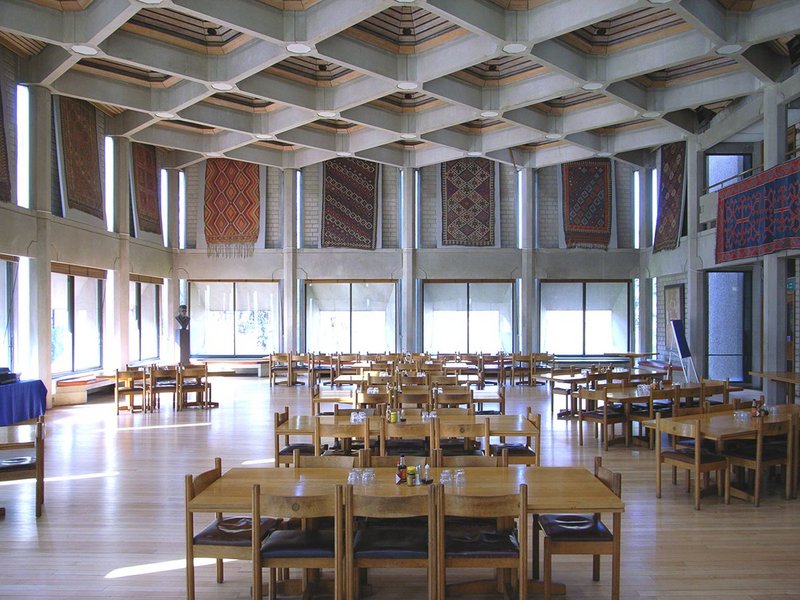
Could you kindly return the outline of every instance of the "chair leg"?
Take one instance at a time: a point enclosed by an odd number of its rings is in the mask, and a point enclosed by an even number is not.
[[[276,590],[277,585],[276,576],[276,570],[273,568],[269,568],[269,588],[268,592],[269,596],[269,600],[276,600],[276,595],[277,597]]]
[[[600,555],[593,555],[593,581],[600,581]]]
[[[695,486],[694,492],[695,508],[696,510],[700,510],[700,503],[701,481],[701,474],[696,471],[694,472]]]
[[[543,586],[544,600],[551,600],[551,596],[552,592],[551,588],[552,580],[552,575],[551,571],[552,567],[552,556],[550,550],[550,539],[545,535],[544,542],[544,553],[543,568],[544,584]]]
[[[194,574],[193,555],[188,555],[186,561],[186,572],[187,594],[187,600],[195,600],[195,587]]]
[[[533,514],[531,527],[532,535],[531,562],[532,576],[534,580],[539,580],[539,535],[538,514]]]
[[[661,499],[662,489],[662,481],[661,483],[662,475],[661,460],[658,455],[656,458],[656,497]]]
[[[758,465],[755,470],[754,494],[753,501],[753,506],[758,507],[760,503],[761,482],[763,475]]]
[[[217,583],[223,583],[224,579],[224,573],[223,560],[218,558],[216,561],[216,577]]]

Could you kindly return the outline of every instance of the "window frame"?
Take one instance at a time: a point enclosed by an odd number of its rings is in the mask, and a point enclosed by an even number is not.
[[[103,312],[105,284],[105,279],[101,277],[95,277],[90,274],[81,274],[65,273],[55,269],[52,273],[64,275],[67,279],[67,323],[71,334],[70,355],[70,369],[65,371],[53,371],[53,376],[58,376],[76,373],[84,373],[97,371],[103,368],[104,345],[104,327]],[[98,353],[98,364],[76,369],[76,337],[75,332],[76,310],[75,291],[76,293],[75,279],[79,276],[94,281],[96,286],[97,313],[96,318],[98,329],[97,333],[99,342]],[[51,351],[51,369],[53,360]]]

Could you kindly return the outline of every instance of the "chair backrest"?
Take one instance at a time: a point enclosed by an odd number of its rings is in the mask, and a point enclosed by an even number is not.
[[[674,418],[668,420],[662,419],[661,414],[656,414],[656,439],[657,445],[660,440],[660,434],[665,433],[672,437],[687,438],[695,439],[695,448],[698,448],[702,437],[700,431],[700,419],[685,419],[677,420]]]
[[[313,494],[304,492],[300,495],[286,494],[261,494],[261,488],[259,484],[253,484],[253,508],[254,522],[258,522],[257,518],[264,513],[277,518],[294,519],[311,519],[323,517],[334,517],[335,526],[337,530],[341,526],[340,511],[342,504],[342,485],[332,485],[330,490],[324,491],[322,485],[319,492]],[[260,539],[253,540],[256,551],[260,553]],[[259,528],[253,528],[255,534]]]
[[[389,384],[393,382],[393,376],[389,374],[381,374],[381,371],[377,371],[375,372],[369,372],[367,376],[367,384],[371,386],[376,385],[385,385]]]
[[[395,400],[398,405],[402,405],[403,403],[412,404],[432,404],[432,392],[430,387],[423,385],[405,385],[398,392]]]
[[[621,474],[612,471],[602,465],[602,457],[596,456],[594,462],[594,474],[596,478],[604,483],[608,489],[612,491],[616,496],[621,497],[621,491],[622,481]]]
[[[433,374],[429,373],[428,376],[428,383],[431,387],[450,386],[458,386],[458,375]]]
[[[702,379],[701,384],[700,398],[701,404],[707,401],[714,396],[720,396],[720,399],[724,404],[728,404],[730,400],[729,395],[729,380],[720,380]]]
[[[292,466],[296,468],[298,467],[329,468],[352,468],[360,464],[359,457],[355,455],[310,456],[301,454],[299,449],[293,449],[293,457]]]
[[[579,411],[583,411],[584,401],[587,400],[599,402],[602,402],[602,406],[598,406],[598,409],[607,410],[609,404],[607,396],[608,392],[608,388],[603,388],[595,390],[591,390],[586,388],[579,388],[579,404],[578,402]]]
[[[439,517],[440,531],[444,521],[442,517],[451,516],[483,518],[490,517],[517,517],[518,536],[520,540],[527,540],[527,484],[520,484],[518,493],[501,495],[478,495],[458,494],[459,490],[450,488],[445,490],[443,485],[439,487],[439,504],[440,510]],[[520,544],[520,550],[524,550],[525,544]]]
[[[192,515],[189,511],[188,506],[189,502],[196,496],[202,492],[222,476],[222,463],[220,457],[215,457],[213,467],[195,476],[188,474],[185,475],[185,505],[187,534],[190,534],[193,529]],[[217,518],[221,518],[221,514],[216,512]]]
[[[707,400],[703,402],[703,412],[706,414],[725,413],[729,413],[733,412],[736,407],[734,403],[713,404]]]
[[[432,456],[435,466],[448,468],[463,467],[508,467],[508,450],[504,449],[500,455],[480,456],[466,455],[444,456],[440,447],[432,450]]]
[[[399,380],[399,384],[402,388],[410,386],[423,386],[427,384],[427,380],[424,372],[423,374],[415,375],[401,374]]]
[[[405,422],[391,423],[383,419],[381,422],[379,438],[379,451],[381,456],[386,455],[386,443],[388,439],[415,439],[428,438],[432,445],[435,434],[435,418],[426,422],[414,423]]]
[[[369,419],[365,419],[362,423],[355,423],[339,419],[331,423],[323,421],[327,417],[315,416],[314,441],[314,445],[315,455],[319,455],[321,448],[321,442],[322,438],[357,438],[363,440],[365,445],[369,445]]]
[[[457,406],[461,405],[472,406],[473,400],[473,392],[471,388],[449,385],[447,387],[437,388],[434,399],[437,407],[442,406]]]
[[[439,484],[425,486],[423,494],[398,495],[394,491],[389,495],[381,495],[378,491],[367,494],[355,494],[352,484],[344,486],[345,515],[347,528],[354,526],[353,517],[382,518],[401,518],[427,516],[431,519],[435,518],[436,510],[435,496]],[[435,536],[435,528],[429,527],[430,533]]]
[[[467,440],[476,439],[483,437],[487,445],[489,438],[489,419],[487,418],[477,420],[471,423],[466,423],[454,421],[444,420],[437,418],[433,420],[435,424],[435,437],[434,448],[441,448],[441,440],[448,438],[464,438],[465,442],[465,449],[467,449]]]
[[[116,370],[115,375],[115,385],[118,390],[128,389],[128,390],[136,388],[138,384],[143,387],[145,380],[145,371],[142,369],[126,369],[124,370]]]

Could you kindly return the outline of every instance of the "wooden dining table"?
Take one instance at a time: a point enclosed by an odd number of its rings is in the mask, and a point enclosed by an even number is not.
[[[786,398],[789,403],[794,403],[796,386],[800,383],[800,373],[789,371],[750,371],[751,375],[784,384],[787,388],[786,393]]]
[[[578,467],[528,467],[521,464],[498,468],[464,468],[463,483],[446,485],[445,492],[488,496],[517,493],[520,483],[528,486],[528,510],[529,514],[568,513],[588,514],[599,513],[613,513],[614,557],[612,571],[613,589],[619,589],[621,534],[621,516],[625,509],[624,503],[587,469]],[[246,513],[251,510],[252,484],[260,484],[262,495],[281,494],[314,495],[331,491],[333,484],[346,484],[350,469],[332,468],[307,468],[273,469],[263,468],[233,468],[188,502],[189,512],[203,512]],[[426,493],[426,486],[395,485],[395,468],[374,468],[374,482],[354,484],[354,494],[367,495],[403,496]],[[563,584],[553,583],[553,592],[563,594],[566,590]],[[432,468],[433,480],[439,482],[442,468]],[[530,587],[535,591],[542,591],[542,581],[532,581]]]

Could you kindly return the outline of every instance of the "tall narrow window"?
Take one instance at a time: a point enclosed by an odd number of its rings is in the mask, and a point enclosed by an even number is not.
[[[30,208],[29,183],[30,170],[29,159],[29,142],[30,136],[29,113],[29,92],[27,86],[16,85],[16,127],[17,149],[17,204],[22,207]]]
[[[129,304],[130,309],[129,318],[129,358],[133,361],[158,359],[160,355],[160,327],[161,285],[146,281],[130,281]]]
[[[105,184],[104,188],[105,194],[105,210],[107,231],[114,231],[115,212],[114,191],[114,142],[112,136],[105,136],[104,144]]]
[[[634,213],[634,248],[639,250],[640,246],[641,210],[640,185],[640,171],[636,170],[633,174],[633,199],[634,207],[633,205]]]
[[[94,277],[71,275],[54,271],[51,275],[51,367],[54,374],[95,369],[102,367],[102,299],[103,281]]]
[[[658,350],[658,278],[652,278],[651,309],[651,344],[650,351],[654,352]]]
[[[186,229],[187,225],[186,206],[186,184],[185,173],[182,169],[178,174],[179,180],[179,196],[178,200],[179,204],[178,216],[179,222],[178,228],[179,234],[179,249],[186,249]]]
[[[169,230],[170,226],[168,210],[168,204],[169,200],[168,193],[168,175],[166,169],[160,169],[160,208],[162,219],[162,233],[163,243],[165,247],[169,247]]]
[[[650,242],[649,246],[653,246],[655,236],[658,214],[658,188],[659,174],[657,169],[652,169],[651,194],[651,222],[650,237],[649,235]]]
[[[709,272],[706,279],[707,293],[707,371],[710,378],[719,379],[730,378],[731,381],[739,382],[750,380],[749,375],[752,339],[751,290],[751,274],[747,272]]]
[[[14,273],[16,265],[8,261],[0,260],[0,367],[13,368],[13,346],[14,338],[13,334],[14,330],[13,306],[14,284]]]

